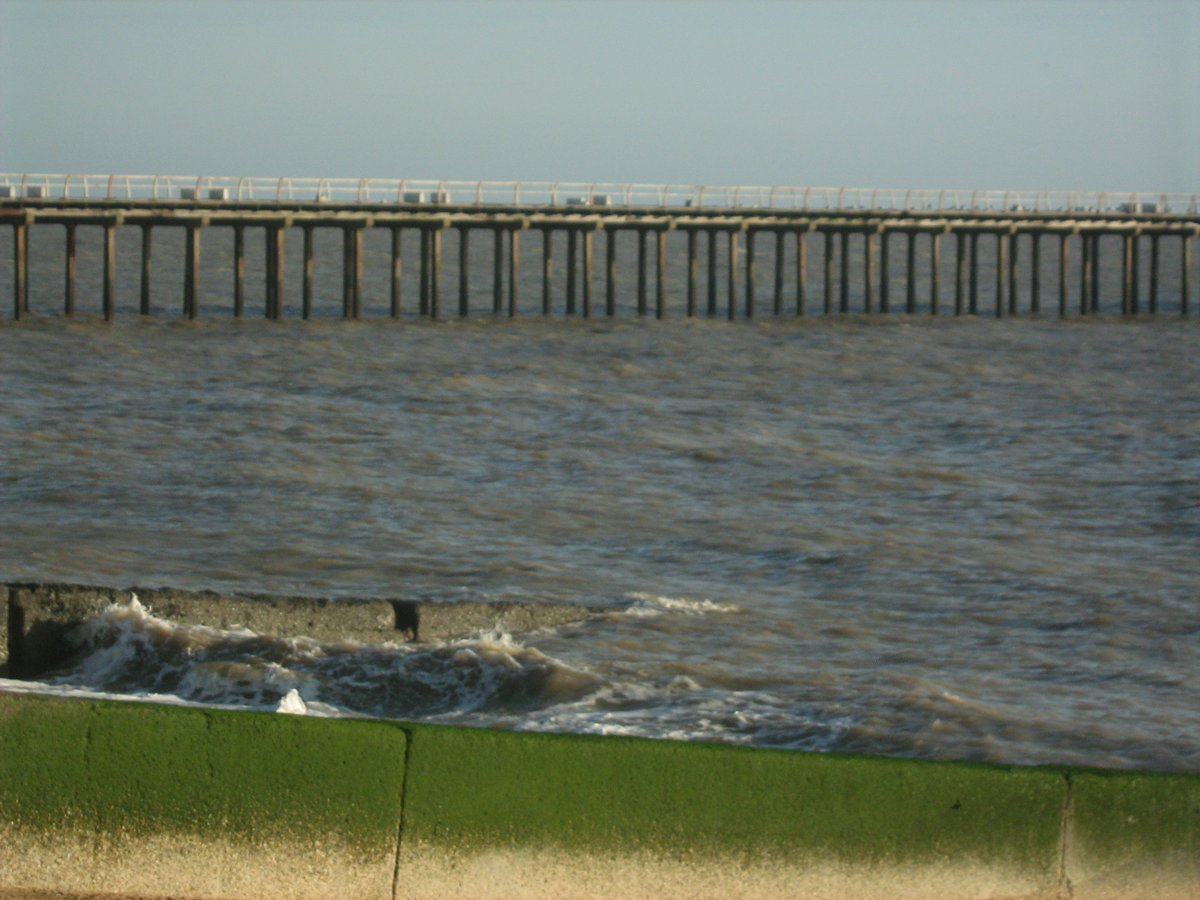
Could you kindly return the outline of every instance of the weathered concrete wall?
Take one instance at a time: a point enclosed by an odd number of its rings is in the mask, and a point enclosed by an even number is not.
[[[74,628],[112,604],[128,602],[133,592],[154,615],[181,623],[228,629],[244,627],[261,634],[292,637],[303,636],[326,642],[349,640],[368,642],[452,639],[494,627],[516,632],[581,620],[594,612],[588,608],[564,604],[448,603],[361,599],[326,599],[256,595],[238,596],[160,588],[115,588],[46,584],[12,584],[1,586],[6,605],[4,649],[0,664],[7,663],[10,675],[29,678],[62,664],[77,650],[72,638]]]
[[[0,892],[42,889],[179,897],[671,897],[1194,897],[1200,895],[1200,777],[848,757],[662,741],[463,729],[366,720],[325,720],[278,715],[0,694]]]

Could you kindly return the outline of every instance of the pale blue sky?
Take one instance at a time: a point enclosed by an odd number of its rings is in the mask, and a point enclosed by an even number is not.
[[[840,2],[705,2],[682,0],[542,2],[333,2],[149,0],[0,0],[0,171],[583,181],[1200,192],[1200,0],[996,0]]]

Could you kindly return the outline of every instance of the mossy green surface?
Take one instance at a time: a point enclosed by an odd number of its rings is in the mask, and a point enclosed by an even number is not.
[[[1072,775],[1072,842],[1081,860],[1091,867],[1116,867],[1135,862],[1190,860],[1196,876],[1200,879],[1200,775],[1097,771],[1074,771]]]
[[[918,861],[961,859],[1013,865],[1052,879],[1058,865],[1058,834],[1066,783],[1061,773],[1043,770],[814,754],[642,739],[506,732],[410,725],[411,750],[404,840],[472,849],[521,845],[585,849],[599,852],[640,850],[665,855],[713,852],[741,857],[813,855],[856,862],[887,859]]]
[[[173,707],[141,703],[96,702],[0,694],[0,820],[42,831],[67,826],[94,831],[99,836],[134,836],[159,833],[213,835],[250,841],[279,839],[331,845],[375,855],[394,847],[403,791],[406,739],[403,729],[390,723],[363,721],[346,722],[271,714]]]

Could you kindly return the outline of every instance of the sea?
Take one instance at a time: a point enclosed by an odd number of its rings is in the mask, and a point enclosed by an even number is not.
[[[823,271],[810,259],[807,316],[795,316],[795,247],[785,246],[785,316],[772,317],[772,241],[759,241],[756,319],[726,321],[724,272],[718,317],[685,317],[686,257],[672,235],[664,319],[637,317],[633,235],[618,237],[617,316],[564,316],[564,247],[556,245],[552,317],[541,317],[541,241],[524,240],[517,317],[491,315],[491,241],[472,246],[471,316],[458,318],[454,238],[448,237],[440,322],[416,316],[416,248],[406,235],[401,319],[388,319],[389,236],[368,234],[364,319],[341,320],[340,234],[318,232],[315,318],[300,321],[298,234],[289,234],[284,321],[263,320],[262,238],[249,231],[248,317],[232,317],[232,238],[223,228],[204,231],[199,319],[182,319],[182,231],[155,231],[152,316],[138,316],[140,231],[119,229],[117,317],[100,318],[100,229],[81,228],[77,316],[64,317],[62,228],[36,225],[31,232],[30,315],[12,320],[12,256],[0,252],[0,580],[415,600],[571,603],[597,609],[579,623],[526,633],[483,632],[444,643],[363,645],[188,626],[159,617],[132,592],[81,631],[86,652],[69,667],[34,682],[0,679],[0,689],[339,716],[368,716],[493,728],[605,734],[922,758],[1200,772],[1200,326],[1179,314],[1178,251],[1165,241],[1158,317],[1119,317],[1119,253],[1105,249],[1101,316],[1078,317],[1078,251],[1071,261],[1071,317],[1057,318],[1057,255],[1044,248],[1041,315],[953,317],[953,253],[943,253],[941,314],[929,315],[929,246],[918,243],[917,313],[864,314],[859,268],[851,266],[851,315],[820,316]],[[894,247],[892,309],[904,306],[904,248]],[[981,277],[981,311],[992,312],[995,284]],[[602,308],[603,273],[596,271],[592,302]],[[1028,269],[1022,270],[1019,301],[1029,309]]]

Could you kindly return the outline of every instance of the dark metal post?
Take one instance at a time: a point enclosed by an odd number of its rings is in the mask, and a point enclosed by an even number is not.
[[[286,228],[280,225],[271,227],[268,231],[268,239],[272,246],[271,261],[272,268],[268,274],[271,284],[270,294],[272,302],[271,307],[271,317],[275,319],[283,319],[284,291],[285,248]]]
[[[390,297],[390,313],[392,318],[399,318],[402,310],[402,299],[401,295],[402,283],[402,232],[398,226],[391,226],[391,274]],[[496,266],[499,268],[499,261]]]
[[[666,244],[668,232],[667,227],[661,227],[656,234],[656,266],[657,270],[656,285],[656,318],[660,320],[664,318],[665,312],[666,290]]]
[[[931,232],[931,270],[930,299],[930,314],[935,315],[939,314],[940,288],[941,254],[942,232]]]
[[[747,319],[753,319],[755,310],[754,281],[756,268],[755,247],[757,232],[749,228],[746,233],[745,266],[745,315]]]
[[[775,258],[773,312],[776,317],[781,317],[783,309],[783,283],[784,261],[784,234],[782,230],[776,229],[774,233]]]
[[[431,246],[431,229],[427,227],[420,227],[419,233],[420,237],[419,305],[419,315],[428,317],[430,308],[429,299],[431,256],[430,250]]]
[[[494,245],[493,252],[493,314],[498,316],[502,313],[503,307],[503,254],[504,232],[503,227],[495,226],[493,230]]]
[[[356,262],[354,253],[355,249],[354,237],[352,228],[344,228],[343,233],[343,318],[349,319],[354,317],[355,299],[354,295],[355,283]]]
[[[573,227],[567,227],[567,261],[566,312],[567,316],[576,315],[576,303],[578,251],[577,247],[578,239],[578,230]]]
[[[1039,230],[1030,234],[1031,248],[1031,284],[1030,311],[1035,315],[1040,312],[1040,242],[1042,234]]]
[[[915,247],[916,233],[910,229],[907,233],[906,252],[906,313],[912,315],[915,311],[916,286],[915,281]]]
[[[115,313],[115,293],[116,279],[115,275],[116,261],[115,235],[116,229],[115,223],[105,223],[104,228],[104,266],[103,289],[103,312],[105,320],[111,320]]]
[[[687,294],[687,315],[690,319],[696,315],[696,288],[698,273],[697,246],[697,230],[691,227],[687,232],[688,246],[688,271]]]
[[[824,230],[824,289],[823,306],[825,315],[831,315],[833,307],[833,285],[834,257],[833,234],[830,230]]]
[[[874,287],[873,283],[876,275],[875,233],[868,230],[863,232],[864,240],[865,263],[864,274],[864,313],[871,314],[874,310]]]
[[[64,300],[64,311],[67,316],[72,316],[75,312],[77,269],[76,236],[74,224],[66,224],[66,231],[65,295]],[[143,304],[145,305],[147,291],[143,287]],[[143,245],[144,251],[146,243],[144,238]],[[142,310],[144,315],[146,310]]]
[[[515,318],[518,313],[519,278],[520,266],[520,231],[514,226],[509,233],[509,318]]]
[[[1081,280],[1080,311],[1081,315],[1086,315],[1089,310],[1089,302],[1091,294],[1091,287],[1090,283],[1092,272],[1091,259],[1094,251],[1091,236],[1086,233],[1081,233],[1082,250],[1081,271],[1080,276]]]
[[[582,313],[584,318],[591,318],[593,264],[594,230],[588,229],[582,234],[582,247],[583,263],[581,277]]]
[[[978,314],[978,232],[972,232],[969,236],[969,280],[968,313],[973,316]]]
[[[1128,316],[1131,311],[1133,267],[1133,233],[1127,233],[1122,236],[1122,274],[1121,311],[1122,315]]]
[[[244,288],[246,263],[244,237],[245,226],[241,224],[234,224],[234,315],[237,319],[244,315]]]
[[[431,259],[429,287],[430,293],[430,317],[436,320],[440,315],[440,278],[442,263],[442,247],[443,225],[432,229],[430,238],[431,242],[430,248]]]
[[[1060,236],[1059,269],[1059,318],[1065,318],[1067,314],[1068,296],[1069,244],[1071,235],[1063,232]]]
[[[553,263],[552,262],[552,233],[550,227],[544,227],[542,231],[543,237],[543,279],[542,302],[542,314],[548,317],[551,313],[551,284]]]
[[[1189,312],[1190,277],[1192,265],[1192,236],[1184,233],[1181,237],[1181,316],[1187,316]]]
[[[738,250],[738,232],[729,230],[728,237],[728,276],[727,283],[728,295],[727,318],[731,320],[735,319],[737,302],[736,291],[736,277]]]
[[[139,313],[147,317],[151,311],[152,230],[152,226],[148,223],[142,225],[140,294]],[[72,313],[74,309],[74,241],[74,226],[68,226],[68,265],[69,269],[68,314]]]
[[[1091,277],[1091,313],[1096,314],[1099,310],[1100,282],[1099,275],[1099,263],[1100,235],[1096,233],[1093,237],[1091,261],[1092,270]],[[1133,304],[1135,313],[1137,309],[1137,250],[1135,244],[1134,259],[1134,285]]]
[[[844,230],[840,235],[839,245],[840,257],[839,298],[839,311],[844,314],[849,312],[849,232]]]
[[[707,313],[708,317],[715,317],[717,313],[717,233],[715,229],[708,232],[708,284]]]
[[[312,225],[303,225],[303,262],[302,285],[302,318],[307,321],[312,315],[313,287],[315,268],[313,242],[313,233],[314,229]]]
[[[889,250],[890,232],[881,227],[879,232],[880,236],[880,313],[885,314],[889,312],[889,260],[890,254]]]
[[[611,317],[615,315],[616,250],[617,231],[609,228],[606,232],[606,299],[605,308],[606,316]]]
[[[647,233],[644,228],[639,228],[636,233],[638,242],[637,277],[637,313],[640,318],[647,315],[648,308],[647,299],[647,283],[646,260],[647,252],[646,243]]]
[[[470,231],[467,227],[458,228],[459,242],[459,295],[458,312],[460,317],[466,317],[469,313],[469,237]]]
[[[14,319],[19,320],[23,314],[28,313],[28,226],[24,221],[13,226],[14,280]]]
[[[189,319],[197,319],[199,305],[198,288],[200,261],[200,228],[190,223],[186,228],[184,307],[184,315]]]
[[[1008,295],[1009,315],[1014,316],[1018,314],[1019,298],[1018,282],[1019,266],[1018,250],[1019,246],[1019,234],[1013,229],[1009,234],[1007,239],[1009,256],[1008,261]]]
[[[797,297],[796,301],[797,316],[805,316],[807,301],[807,283],[808,263],[807,230],[797,232]]]
[[[995,278],[995,316],[1000,319],[1004,313],[1004,277],[1008,262],[1009,240],[1008,232],[997,232],[996,237],[997,248]]]
[[[1151,247],[1149,301],[1149,312],[1152,316],[1157,313],[1158,305],[1158,296],[1160,259],[1159,234],[1155,233],[1150,235]]]
[[[964,290],[966,274],[966,235],[960,231],[955,233],[956,256],[955,261],[955,306],[954,313],[957,317],[964,313]]]

